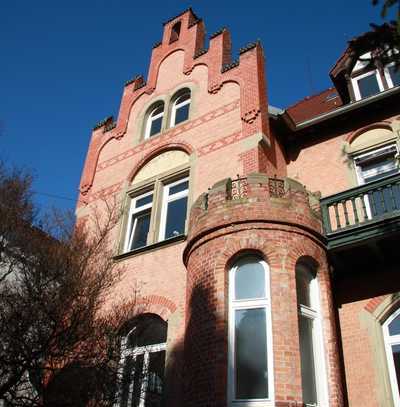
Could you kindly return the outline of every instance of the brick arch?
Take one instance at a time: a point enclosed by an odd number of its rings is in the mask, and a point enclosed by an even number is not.
[[[194,151],[193,147],[188,143],[181,141],[179,142],[171,143],[167,142],[163,144],[156,147],[146,154],[146,156],[141,159],[134,167],[130,172],[126,180],[129,182],[131,182],[137,174],[142,167],[158,155],[168,151],[174,150],[178,150],[183,151],[189,155],[191,155]]]
[[[126,308],[127,318],[129,320],[142,314],[148,313],[157,315],[165,321],[168,321],[170,317],[177,309],[177,307],[175,303],[166,297],[157,295],[150,295],[148,296],[139,297],[125,305]]]
[[[364,133],[370,130],[382,128],[388,130],[393,131],[391,124],[389,121],[382,121],[365,126],[350,133],[346,136],[345,141],[346,142],[350,144],[357,138],[363,134]]]
[[[400,307],[400,293],[394,293],[372,298],[368,302],[364,307],[365,311],[369,313],[377,320],[381,323],[394,312],[396,308]]]

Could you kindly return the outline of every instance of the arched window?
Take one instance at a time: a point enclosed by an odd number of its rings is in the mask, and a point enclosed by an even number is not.
[[[306,405],[315,406],[326,405],[326,393],[327,395],[326,383],[325,364],[323,354],[322,333],[319,308],[318,284],[314,269],[307,264],[299,262],[296,266],[296,282],[297,300],[299,316],[299,333],[303,400]]]
[[[392,389],[394,405],[398,407],[400,406],[400,394],[399,396],[400,388],[400,308],[395,313],[391,315],[383,325],[384,338],[388,363],[390,380]]]
[[[185,89],[185,90],[172,98],[173,102],[171,111],[170,128],[188,119],[189,118],[189,114],[191,99],[191,93],[189,89]]]
[[[121,347],[121,362],[122,376],[118,407],[136,407],[161,406],[163,401],[164,374],[166,342],[167,336],[167,323],[157,316],[149,313],[135,319],[128,333],[123,337]]]
[[[148,113],[146,117],[146,122],[144,134],[144,138],[147,139],[161,132],[164,113],[164,104],[165,103],[161,102],[155,105],[150,108]]]
[[[179,21],[175,23],[171,29],[170,42],[171,43],[178,40],[179,38],[181,27],[181,22]]]
[[[247,255],[236,262],[230,272],[229,281],[229,369],[228,376],[229,380],[228,393],[229,399],[232,403],[244,401],[271,401],[273,397],[272,354],[272,338],[270,309],[269,276],[267,264],[258,257],[253,255]]]

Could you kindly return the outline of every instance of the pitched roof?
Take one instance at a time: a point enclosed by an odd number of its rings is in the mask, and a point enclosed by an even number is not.
[[[325,113],[332,111],[339,107],[343,104],[341,99],[339,95],[334,87],[331,87],[315,95],[309,96],[291,106],[286,109],[286,111],[294,122],[297,124],[304,121]]]

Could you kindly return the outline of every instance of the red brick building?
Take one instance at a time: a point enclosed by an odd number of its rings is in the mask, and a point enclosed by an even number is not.
[[[116,196],[125,212],[115,236],[115,260],[126,268],[114,298],[130,298],[134,288],[139,286],[142,315],[137,316],[122,341],[121,362],[127,378],[118,406],[262,406],[400,406],[400,281],[398,274],[398,229],[400,201],[400,180],[397,164],[400,123],[398,103],[400,78],[392,63],[370,47],[369,33],[353,40],[330,72],[334,87],[283,110],[269,106],[264,70],[264,52],[258,41],[241,49],[238,61],[232,61],[230,34],[224,29],[210,36],[208,49],[204,48],[205,30],[203,21],[190,9],[164,23],[162,41],[154,45],[147,81],[139,76],[125,83],[118,120],[108,119],[96,126],[93,132],[82,177],[77,215],[82,220],[102,198]],[[150,327],[146,335],[139,337],[137,328],[146,320]]]

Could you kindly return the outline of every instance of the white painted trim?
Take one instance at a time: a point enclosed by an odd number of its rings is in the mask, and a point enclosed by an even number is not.
[[[394,364],[392,349],[392,345],[400,345],[400,335],[389,335],[389,325],[396,317],[400,315],[400,307],[387,319],[383,325],[383,333],[389,373],[390,380],[393,399],[394,405],[396,407],[400,407],[400,397],[398,389],[397,377]]]
[[[164,185],[162,195],[161,218],[160,222],[159,237],[159,241],[165,240],[166,226],[167,214],[168,204],[174,201],[185,197],[188,198],[189,186],[189,177],[185,177],[180,179],[174,182]],[[180,184],[187,181],[188,183],[188,188],[182,191],[176,193],[172,195],[169,195],[170,188]],[[186,210],[185,217],[185,219],[187,215],[187,211]]]
[[[177,97],[175,101],[173,103],[171,110],[170,127],[174,127],[176,125],[175,121],[176,117],[176,113],[179,108],[183,107],[188,104],[190,105],[191,101],[191,92],[188,88],[187,90]],[[188,99],[183,101],[184,102],[179,102],[180,98],[187,95],[188,94],[189,94],[189,98]],[[189,114],[188,117],[189,119]]]
[[[150,134],[152,123],[156,120],[160,118],[162,119],[164,115],[165,109],[165,105],[163,102],[162,104],[163,109],[162,112],[155,115],[154,116],[154,112],[160,108],[160,104],[157,104],[151,111],[148,116],[146,120],[146,125],[145,130],[144,139],[146,139],[150,138]],[[157,134],[155,134],[151,137],[153,137]],[[161,128],[162,130],[162,125]]]
[[[239,259],[231,269],[229,273],[229,294],[228,339],[228,402],[229,406],[246,407],[266,407],[274,405],[274,391],[273,356],[272,324],[271,315],[270,278],[270,274],[268,264],[255,255],[250,254]],[[268,386],[269,397],[266,399],[253,399],[247,400],[239,399],[235,399],[235,311],[239,309],[256,309],[259,308],[264,308],[266,313],[266,330],[267,352]],[[261,298],[244,300],[234,300],[235,286],[235,274],[238,268],[238,264],[247,258],[257,259],[258,263],[263,266],[265,279],[265,297]]]
[[[358,101],[362,99],[361,93],[359,88],[358,81],[368,76],[374,75],[376,76],[378,85],[380,92],[384,91],[384,86],[381,78],[379,74],[378,70],[373,70],[357,76],[351,79],[355,96],[356,100]]]
[[[397,85],[394,85],[393,81],[388,68],[394,66],[395,66],[395,62],[394,62],[387,64],[384,68],[384,73],[387,83],[388,83],[388,87],[391,88],[395,87]]]
[[[124,248],[124,252],[129,252],[137,223],[137,219],[134,215],[144,211],[152,208],[153,204],[154,196],[154,190],[134,197],[131,199],[129,212],[128,215],[128,220],[126,232]],[[138,208],[135,207],[138,200],[146,197],[152,195],[153,195],[152,202],[141,206]],[[134,225],[131,224],[134,217]]]

